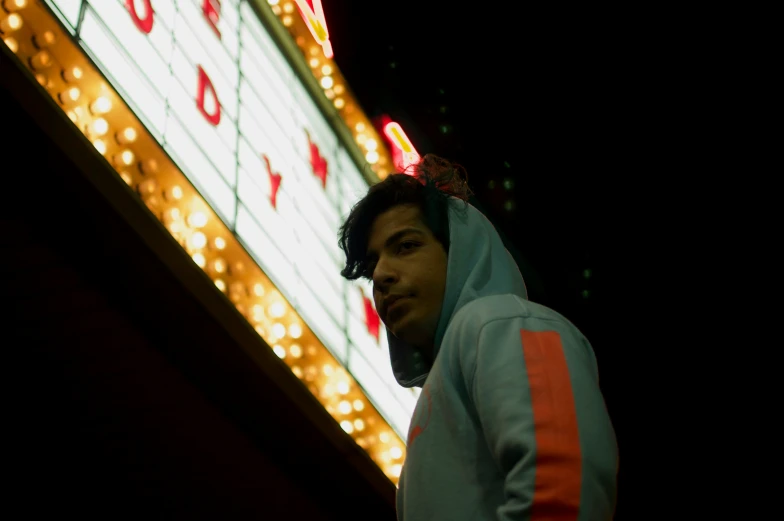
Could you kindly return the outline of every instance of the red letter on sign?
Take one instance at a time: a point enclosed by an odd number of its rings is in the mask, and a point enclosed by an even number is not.
[[[269,177],[271,187],[271,191],[270,200],[272,206],[276,209],[276,200],[278,191],[282,178],[280,174],[273,172],[268,156],[265,153],[261,156],[265,163],[267,172]]]
[[[371,300],[365,296],[364,291],[362,291],[363,305],[364,303],[365,319],[366,327],[369,335],[373,336],[378,343],[379,340],[380,318],[375,309]]]
[[[142,0],[144,4],[146,13],[145,18],[140,18],[136,10],[135,0],[126,0],[126,6],[133,21],[139,30],[146,34],[150,33],[153,26],[154,18],[154,13],[151,4],[151,0]]]
[[[198,69],[198,90],[196,102],[199,110],[205,118],[209,122],[214,126],[218,125],[220,121],[221,111],[220,103],[214,88],[209,78],[203,69],[199,64]],[[214,100],[214,106],[213,113],[209,113],[205,108],[205,90],[208,88]]]
[[[309,133],[306,130],[306,134],[308,139],[311,165],[314,175],[320,179],[324,188],[326,187],[327,179],[327,161],[321,156],[317,145],[311,141]]]
[[[217,26],[220,16],[220,11],[221,7],[220,0],[204,0],[202,5],[204,15],[219,39],[221,38],[221,34]]]

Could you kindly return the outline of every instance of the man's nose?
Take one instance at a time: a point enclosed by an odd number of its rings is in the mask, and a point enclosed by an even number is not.
[[[375,267],[372,278],[374,286],[380,291],[385,292],[396,282],[398,277],[395,269],[384,259],[379,259]]]

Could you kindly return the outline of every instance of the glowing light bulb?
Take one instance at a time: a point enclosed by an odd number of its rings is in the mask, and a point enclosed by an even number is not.
[[[383,443],[388,443],[390,440],[390,436],[388,432],[386,431],[385,431],[379,434],[379,440]]]
[[[294,358],[300,358],[302,355],[302,347],[297,344],[292,344],[289,349],[289,351]]]
[[[278,344],[277,344],[272,347],[274,352],[278,357],[282,359],[286,357],[286,352],[285,348],[284,348]]]
[[[126,149],[119,153],[114,156],[114,161],[117,166],[128,166],[134,163],[135,156],[132,151]]]
[[[181,215],[180,209],[176,207],[172,207],[167,210],[163,213],[163,218],[164,224],[168,225],[180,219]]]
[[[82,120],[86,119],[86,110],[82,107],[80,106],[76,106],[78,107],[74,107],[73,112],[78,120]]]
[[[362,122],[358,122],[355,126],[355,130],[358,132],[364,132],[365,128],[365,124]]]
[[[307,351],[308,356],[317,356],[315,355],[319,352],[318,351],[315,346],[311,345],[310,344],[307,348],[306,353]]]
[[[258,304],[254,304],[251,309],[253,316],[254,320],[259,321],[263,320],[265,317],[263,306],[262,306]]]
[[[6,46],[15,54],[18,50],[18,43],[16,39],[10,36],[3,39],[3,40]]]
[[[171,233],[176,238],[178,238],[182,232],[184,227],[182,223],[179,221],[172,221],[167,227]]]
[[[193,261],[201,268],[204,268],[206,264],[206,260],[203,254],[199,252],[192,254],[192,257]]]
[[[369,138],[364,142],[364,147],[369,151],[376,150],[378,146],[378,142],[375,139]]]
[[[17,30],[23,26],[23,20],[21,16],[15,13],[12,13],[7,17],[0,22],[0,31],[6,33]]]
[[[65,104],[69,102],[78,100],[80,94],[80,90],[76,87],[71,87],[65,91],[61,92],[58,96],[62,104]]]
[[[345,100],[342,98],[338,98],[334,100],[334,106],[338,109],[342,109],[345,105]]]
[[[282,11],[279,5],[272,5],[272,10],[275,15],[278,16],[280,15]]]
[[[111,101],[105,96],[100,96],[94,100],[90,107],[91,112],[95,114],[106,114],[111,110],[112,106]]]
[[[323,373],[327,376],[331,376],[333,374],[334,370],[333,366],[329,364],[325,364],[322,368]]]
[[[279,4],[279,0],[268,0],[268,4],[272,6],[274,5],[278,5]]]
[[[33,40],[34,45],[40,49],[48,47],[55,43],[55,34],[51,31],[46,31],[42,33],[34,35]]]
[[[335,97],[335,94],[333,90],[331,89],[326,89],[324,92],[326,97],[331,100]]]
[[[135,129],[131,127],[127,127],[122,131],[117,133],[116,136],[118,143],[123,144],[127,144],[135,142],[137,138],[137,133]]]
[[[265,292],[264,286],[260,283],[256,283],[253,287],[253,291],[255,295],[260,297],[264,296]]]
[[[338,84],[334,86],[334,92],[339,95],[343,93],[345,90],[345,88],[343,84]]]
[[[402,471],[402,465],[400,464],[395,464],[390,467],[390,471],[389,472],[393,477],[398,478],[399,478]]]
[[[334,81],[331,76],[325,76],[321,78],[320,83],[322,87],[322,88],[327,89],[331,88],[333,86],[334,82]]]
[[[343,414],[349,414],[352,410],[350,402],[344,400],[339,403],[338,408],[339,412]]]
[[[320,63],[318,59],[316,58],[311,58],[309,61],[309,66],[310,64],[311,68],[315,68],[318,67],[319,63]]]
[[[223,280],[219,278],[214,280],[215,285],[221,292],[225,292],[226,288],[226,284]]]
[[[302,379],[303,375],[303,373],[302,369],[298,366],[293,366],[291,369],[293,373],[297,378]]]
[[[217,273],[222,273],[226,272],[226,261],[221,258],[217,258],[213,263],[213,270]]]
[[[361,145],[362,145],[366,142],[368,138],[366,134],[362,133],[359,133],[356,137],[356,141]]]
[[[272,334],[277,338],[282,338],[285,334],[286,330],[284,325],[279,323],[275,323],[272,327]]]
[[[326,75],[330,75],[332,72],[332,67],[328,64],[326,64],[322,66],[321,70],[322,74]]]
[[[290,2],[286,2],[283,6],[283,11],[287,13],[292,13],[294,9],[294,5]]]
[[[35,70],[40,70],[49,67],[52,63],[52,59],[50,54],[47,51],[43,50],[38,52],[30,58],[30,63],[31,67]]]
[[[258,325],[254,326],[254,328],[255,332],[256,331],[259,336],[264,337],[266,333],[265,332],[265,331],[261,325]]]
[[[367,161],[371,164],[373,164],[377,162],[379,158],[379,155],[377,151],[373,150],[372,150],[367,153],[365,157]]]
[[[129,172],[125,171],[121,171],[119,175],[127,185],[131,186],[133,182],[133,178],[131,174]]]
[[[182,199],[183,195],[183,189],[178,185],[174,185],[165,191],[164,195],[167,200],[172,201],[176,201]]]
[[[353,403],[353,407],[355,411],[362,411],[364,408],[364,402],[359,399],[355,399]]]
[[[97,136],[101,136],[105,135],[108,131],[109,127],[108,123],[105,119],[101,118],[97,118],[91,123],[89,127],[89,131],[92,135]]]
[[[197,211],[191,213],[188,217],[188,223],[191,227],[196,228],[201,228],[207,225],[207,215],[203,212]]]
[[[148,194],[155,192],[158,188],[158,182],[154,179],[147,179],[139,184],[138,189],[139,193],[143,195]]]
[[[349,390],[350,392],[350,387],[348,382],[344,381],[341,381],[337,383],[337,389],[338,393],[343,395],[348,394]]]
[[[398,459],[403,456],[402,455],[402,450],[398,447],[396,446],[391,448],[389,452],[391,457],[394,459]]]
[[[216,249],[220,250],[224,250],[226,246],[226,240],[221,237],[216,237],[213,242]]]
[[[318,373],[317,367],[313,366],[308,366],[305,370],[305,380],[308,381],[313,381],[316,377]]]
[[[9,12],[13,12],[24,8],[27,4],[27,0],[5,0],[3,3],[3,7]]]
[[[153,174],[158,172],[158,165],[157,161],[153,158],[149,158],[141,162],[140,166],[142,173],[146,175]]]
[[[201,232],[198,231],[193,233],[190,239],[190,244],[193,249],[201,249],[207,244],[207,239],[205,235]]]
[[[354,430],[353,424],[349,421],[345,420],[339,423],[341,427],[346,433],[351,434]]]
[[[354,426],[356,431],[360,431],[364,430],[365,426],[365,422],[361,419],[357,419],[355,420],[354,421]]]
[[[72,82],[77,81],[82,78],[83,74],[82,69],[76,66],[70,68],[64,69],[62,73],[63,79],[67,82]]]
[[[309,48],[309,52],[311,55],[312,56],[318,56],[320,53],[321,55],[321,49],[319,46],[315,45],[314,45]]]
[[[302,335],[302,330],[301,326],[297,323],[291,323],[288,329],[289,335],[289,336],[296,339],[301,337]]]
[[[157,195],[153,194],[144,198],[143,199],[148,208],[155,213],[157,213],[157,211],[160,207],[161,203],[160,199]]]
[[[97,139],[92,142],[97,151],[98,150],[100,154],[105,155],[106,153],[107,147],[105,141],[101,139]]]
[[[280,302],[276,302],[270,305],[269,314],[274,318],[278,318],[282,317],[285,313],[285,306]]]

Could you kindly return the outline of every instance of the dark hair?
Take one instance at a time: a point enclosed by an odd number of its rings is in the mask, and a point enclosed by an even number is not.
[[[416,205],[421,210],[425,223],[447,252],[449,251],[449,235],[448,204],[450,196],[466,201],[472,193],[467,183],[465,170],[459,165],[432,154],[427,154],[417,163],[410,166],[408,172],[392,174],[382,181],[370,187],[367,194],[355,204],[339,232],[339,244],[346,256],[346,264],[340,275],[349,280],[354,280],[366,275],[367,265],[366,255],[371,227],[378,216],[393,207],[400,205]]]

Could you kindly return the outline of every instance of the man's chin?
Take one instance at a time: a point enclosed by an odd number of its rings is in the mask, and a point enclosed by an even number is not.
[[[414,345],[416,341],[416,335],[412,335],[411,327],[406,327],[407,325],[404,320],[400,320],[394,324],[392,328],[388,328],[391,333],[400,341],[406,344]]]

